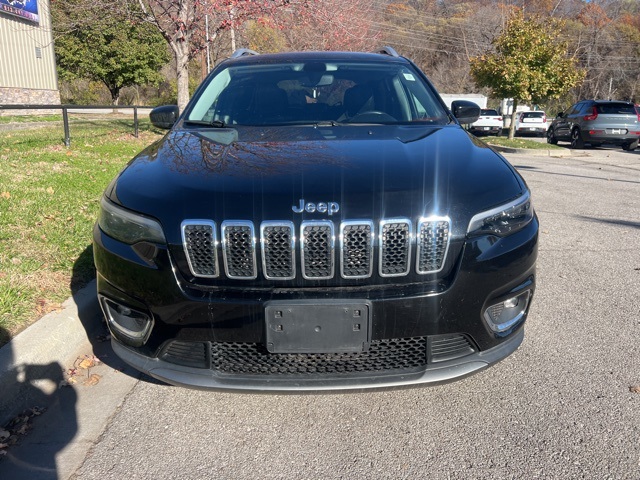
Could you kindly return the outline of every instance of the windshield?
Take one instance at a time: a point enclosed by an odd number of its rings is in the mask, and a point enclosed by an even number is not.
[[[250,125],[278,125],[313,124],[325,122],[338,123],[374,123],[391,124],[415,122],[442,125],[449,123],[448,114],[435,94],[409,66],[395,63],[354,62],[342,61],[328,63],[315,61],[306,63],[273,63],[230,66],[219,71],[207,84],[195,100],[186,120],[195,123],[210,123],[217,126]]]

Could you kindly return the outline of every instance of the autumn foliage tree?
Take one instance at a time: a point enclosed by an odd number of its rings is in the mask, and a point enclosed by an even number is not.
[[[285,4],[287,0],[101,0],[109,3],[116,10],[131,19],[149,24],[156,28],[168,44],[173,55],[177,82],[177,102],[181,112],[189,101],[189,62],[206,48],[207,42],[215,42],[222,33],[238,26],[249,20],[273,15],[274,11]]]
[[[534,19],[526,19],[519,15],[514,15],[509,20],[504,29],[492,42],[492,50],[471,59],[470,64],[471,75],[479,87],[488,87],[496,98],[513,98],[513,109],[509,134],[511,140],[514,136],[517,104],[524,102],[540,103],[551,98],[558,98],[581,81],[586,73],[578,67],[575,59],[568,56],[566,45],[559,40],[552,22],[544,22]]]

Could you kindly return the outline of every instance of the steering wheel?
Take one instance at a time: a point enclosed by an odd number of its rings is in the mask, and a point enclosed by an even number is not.
[[[372,111],[367,111],[356,114],[356,115],[348,120],[348,122],[357,123],[376,123],[395,122],[398,120],[390,115],[386,113],[381,111],[371,110]]]

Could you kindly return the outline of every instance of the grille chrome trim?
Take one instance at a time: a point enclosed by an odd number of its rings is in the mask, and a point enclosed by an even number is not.
[[[340,226],[340,271],[342,278],[349,279],[360,279],[372,277],[373,272],[373,252],[375,232],[373,222],[368,220],[353,220],[342,222]],[[355,227],[359,228],[353,234],[344,232],[351,227]],[[366,245],[358,247],[355,243],[362,243],[363,239]],[[355,271],[355,274],[348,274],[347,270]],[[359,238],[350,239],[348,237],[357,235]],[[363,238],[364,235],[369,238]]]
[[[261,223],[260,230],[260,238],[262,254],[262,265],[264,277],[269,280],[291,280],[296,278],[296,265],[295,244],[296,240],[295,233],[295,227],[293,222],[285,221],[267,221]],[[285,252],[281,247],[278,252],[280,259],[279,263],[285,264],[278,268],[267,264],[267,260],[272,263],[274,255],[270,254],[273,249],[273,241],[270,239],[271,235],[269,231],[273,230],[275,235],[275,229],[281,229],[279,237],[281,238],[284,233],[288,230],[289,240],[290,238],[288,256],[285,257]],[[280,270],[281,275],[273,274]],[[284,274],[289,268],[289,275]]]
[[[396,277],[409,275],[411,262],[411,245],[413,241],[413,231],[411,219],[406,218],[381,219],[379,226],[379,275],[382,277]]]
[[[181,232],[184,251],[191,274],[195,277],[204,278],[218,278],[220,272],[217,253],[218,247],[217,230],[215,222],[208,220],[197,220],[186,220],[181,223]],[[210,245],[200,245],[201,252],[194,252],[194,243],[191,239],[191,226],[194,230],[198,229],[206,235],[211,235]],[[213,265],[201,265],[207,258],[211,261]],[[212,270],[211,274],[203,272]],[[199,262],[198,257],[202,257]]]
[[[252,280],[258,278],[258,269],[265,280],[295,280],[299,267],[304,280],[327,280],[335,278],[338,260],[340,277],[348,280],[370,278],[376,268],[380,277],[399,277],[408,275],[414,266],[417,275],[433,274],[443,271],[451,241],[451,221],[448,216],[421,217],[414,223],[408,218],[400,217],[380,220],[378,224],[370,220],[346,220],[340,223],[338,233],[333,230],[337,227],[332,220],[302,221],[298,232],[294,222],[283,220],[263,221],[259,233],[261,257],[258,266],[256,229],[253,222],[244,220],[223,221],[218,232],[216,221],[196,219],[184,220],[181,225],[182,246],[190,273],[197,278],[219,278],[224,273],[229,279]],[[336,233],[340,236],[339,259],[336,259]],[[414,243],[416,247],[415,260],[412,251]],[[296,252],[299,248],[300,267]],[[222,260],[217,251],[222,248]],[[295,237],[299,232],[299,243]]]
[[[253,222],[247,221],[229,220],[223,222],[221,226],[222,246],[225,273],[229,279],[249,280],[257,278],[256,251],[256,241]]]
[[[332,221],[324,220],[319,221],[302,221],[300,228],[300,242],[302,275],[305,280],[320,280],[333,279],[335,272],[335,244],[334,225]],[[311,248],[320,253],[311,255]]]
[[[426,218],[421,218],[418,222],[416,233],[416,243],[417,247],[416,258],[416,272],[419,274],[430,274],[440,272],[444,267],[445,260],[448,252],[451,234],[451,221],[449,217],[430,216]],[[434,255],[436,259],[430,259],[430,255]]]

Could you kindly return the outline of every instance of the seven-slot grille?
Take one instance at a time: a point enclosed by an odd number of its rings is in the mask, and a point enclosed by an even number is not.
[[[381,277],[403,276],[410,273],[412,258],[412,245],[416,245],[415,271],[419,274],[437,273],[443,268],[449,244],[450,232],[450,220],[445,217],[431,217],[418,220],[414,233],[414,225],[407,217],[381,220],[376,231],[373,221],[365,220],[342,221],[339,231],[335,232],[334,222],[327,220],[301,222],[298,240],[294,223],[286,221],[267,221],[260,225],[259,234],[262,275],[269,280],[290,280],[296,278],[296,251],[299,251],[302,277],[309,280],[331,279],[335,276],[336,234],[339,238],[339,259],[340,277],[347,279],[370,278],[374,269],[374,245],[378,247],[378,272]],[[223,221],[220,228],[221,248],[218,242],[216,223],[208,220],[187,220],[182,223],[183,247],[192,276],[204,278],[216,278],[221,274],[218,265],[218,250],[221,249],[225,275],[230,279],[250,280],[258,277],[258,256],[254,223],[247,221]]]

